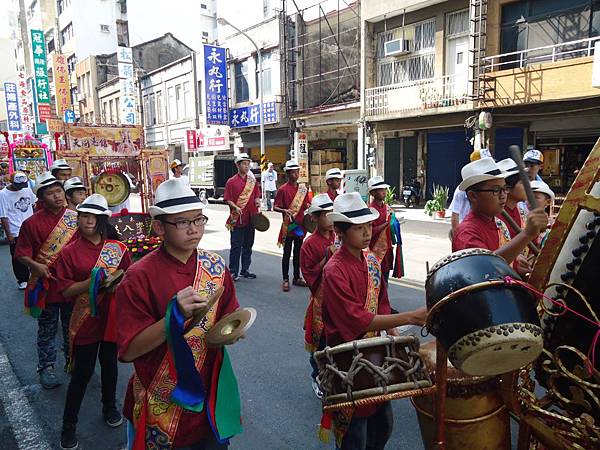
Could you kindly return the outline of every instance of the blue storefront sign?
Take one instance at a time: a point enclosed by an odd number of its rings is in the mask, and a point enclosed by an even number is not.
[[[229,120],[227,74],[227,57],[225,48],[208,45],[204,45],[205,88],[206,106],[206,114],[207,124],[222,125],[227,125]]]
[[[67,123],[74,123],[75,121],[75,114],[73,110],[66,109],[64,113],[64,122]]]
[[[17,84],[12,82],[4,82],[4,91],[5,95],[7,116],[8,128],[9,131],[21,131],[21,120],[17,87]]]
[[[258,104],[234,109],[233,108],[230,112],[229,126],[233,128],[238,128],[254,126],[260,126],[260,108]],[[264,104],[263,109],[263,124],[269,124],[276,123],[277,119],[276,102],[269,102]]]

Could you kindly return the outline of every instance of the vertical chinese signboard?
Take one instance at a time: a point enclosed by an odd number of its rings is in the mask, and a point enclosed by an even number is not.
[[[128,47],[118,47],[117,56],[119,78],[121,111],[121,120],[122,124],[132,125],[136,125],[136,109],[137,111],[134,83],[134,74],[132,49]]]
[[[17,88],[17,84],[12,82],[4,82],[4,90],[6,102],[8,129],[10,131],[21,131],[22,128],[21,123],[21,118],[19,108],[18,93]]]
[[[294,152],[295,157],[299,164],[300,168],[299,178],[298,181],[304,183],[309,181],[308,153],[308,141],[307,134],[303,132],[294,132]],[[294,159],[294,156],[291,157]]]
[[[196,130],[186,130],[186,151],[191,152],[196,151],[197,149],[197,137]]]
[[[29,95],[28,90],[27,79],[26,75],[24,71],[17,71],[17,77],[19,108],[21,117],[22,127],[24,133],[33,133],[34,120],[29,110]]]
[[[206,114],[207,124],[212,125],[227,125],[229,120],[228,103],[227,72],[227,62],[226,49],[219,47],[204,44],[205,91],[206,103]]]
[[[37,102],[38,122],[42,123],[46,120],[51,117],[50,98],[49,82],[48,78],[44,34],[41,30],[31,30],[32,49],[34,73],[35,85],[35,94]]]
[[[58,117],[63,117],[66,110],[71,108],[72,102],[71,103],[70,83],[67,62],[65,56],[61,54],[54,54],[53,57],[54,82],[55,86],[56,112]]]

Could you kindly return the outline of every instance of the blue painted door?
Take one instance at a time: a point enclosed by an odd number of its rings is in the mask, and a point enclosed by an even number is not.
[[[438,185],[449,186],[450,196],[461,180],[460,172],[463,166],[469,162],[469,156],[472,151],[470,144],[466,141],[464,131],[457,131],[455,132],[429,132],[427,136],[427,185],[426,198],[431,198],[434,184]]]
[[[495,154],[494,156],[497,161],[510,157],[509,147],[512,145],[517,145],[522,149],[523,141],[523,128],[496,128],[495,133],[495,145],[494,150]]]

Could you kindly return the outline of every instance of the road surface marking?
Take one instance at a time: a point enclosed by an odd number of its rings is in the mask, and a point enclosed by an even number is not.
[[[3,387],[0,390],[0,400],[2,403],[13,432],[15,439],[19,449],[26,450],[34,449],[39,450],[50,450],[51,447],[45,438],[36,416],[28,400],[22,391],[2,344],[0,342],[0,385]]]

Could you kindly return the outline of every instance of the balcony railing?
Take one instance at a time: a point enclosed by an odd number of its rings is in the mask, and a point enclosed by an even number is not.
[[[531,65],[569,60],[577,58],[593,56],[595,43],[600,40],[600,36],[573,41],[547,46],[496,55],[484,58],[484,67],[486,72],[492,72],[506,69],[523,68]]]
[[[381,116],[407,112],[424,111],[430,109],[444,108],[468,103],[468,81],[466,76],[451,75],[442,77],[422,80],[406,83],[402,83],[366,89],[366,116]]]

